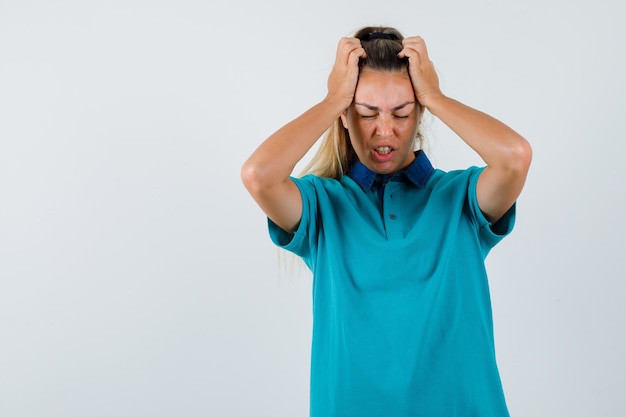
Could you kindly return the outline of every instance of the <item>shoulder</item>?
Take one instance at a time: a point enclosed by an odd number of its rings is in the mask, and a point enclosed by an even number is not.
[[[355,181],[348,176],[345,175],[340,179],[321,177],[312,174],[308,174],[300,178],[292,177],[292,181],[300,188],[301,192],[312,192],[318,194],[344,194],[358,187]]]
[[[471,167],[464,169],[445,171],[439,169],[435,169],[426,186],[434,191],[444,190],[452,188],[455,189],[463,189],[467,190],[471,188],[472,184],[475,186],[482,171],[483,171],[484,167],[471,166]]]
[[[515,205],[497,222],[493,223],[488,220],[482,212],[477,201],[477,186],[478,180],[485,167],[472,166],[466,169],[447,172],[441,171],[436,178],[438,179],[433,186],[440,191],[440,196],[445,196],[447,201],[452,201],[456,200],[463,205],[463,211],[477,228],[482,243],[487,251],[496,244],[504,237],[510,233],[514,227],[516,214]]]

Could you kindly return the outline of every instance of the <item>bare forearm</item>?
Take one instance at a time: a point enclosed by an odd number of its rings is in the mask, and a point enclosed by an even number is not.
[[[517,164],[517,155],[524,153],[528,145],[525,139],[505,124],[489,115],[443,95],[438,95],[425,104],[429,111],[449,127],[473,149],[478,153],[488,166],[495,167],[510,168],[513,164]]]
[[[441,95],[425,104],[429,111],[447,125],[473,149],[478,153],[487,165],[486,169],[482,172],[477,185],[476,196],[479,205],[486,218],[491,221],[496,221],[501,218],[516,200],[523,188],[532,157],[532,151],[528,142],[513,130],[503,123],[492,117],[450,98]]]
[[[300,116],[282,127],[263,142],[245,163],[243,169],[267,186],[287,180],[296,165],[330,126],[339,116],[344,109],[341,102],[325,99],[308,110]]]
[[[409,70],[415,94],[421,104],[450,128],[474,150],[488,166],[481,173],[477,184],[476,195],[479,206],[489,221],[498,221],[514,203],[522,190],[532,160],[532,150],[529,143],[520,135],[503,123],[492,117],[444,95],[439,88],[439,81],[432,62],[429,58],[424,40],[419,36],[404,39],[400,57],[407,57],[409,61]]]
[[[482,112],[443,95],[430,100],[426,106],[430,112],[450,128],[473,149],[477,152],[487,165],[494,167],[512,164],[511,156],[519,153],[520,149],[528,146],[526,140],[516,132],[505,124],[494,118]]]

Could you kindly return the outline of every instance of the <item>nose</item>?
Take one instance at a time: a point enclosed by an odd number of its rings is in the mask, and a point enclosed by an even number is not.
[[[388,137],[392,135],[393,129],[393,121],[391,115],[385,115],[381,114],[377,119],[376,132],[378,136],[383,137]]]

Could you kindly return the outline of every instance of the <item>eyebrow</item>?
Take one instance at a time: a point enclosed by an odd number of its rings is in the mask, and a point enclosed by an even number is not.
[[[379,107],[365,103],[359,103],[355,102],[355,105],[363,106],[370,110],[375,111],[379,111],[380,109]],[[393,108],[392,107],[392,111],[400,110],[408,105],[413,104],[415,104],[415,101],[408,101]]]

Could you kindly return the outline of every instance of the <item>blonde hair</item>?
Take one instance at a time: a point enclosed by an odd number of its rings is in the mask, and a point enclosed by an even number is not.
[[[311,174],[321,177],[339,179],[348,172],[357,158],[356,154],[351,144],[348,130],[343,125],[341,118],[339,116],[327,130],[316,152],[309,163],[305,167],[300,176]],[[406,58],[401,59],[396,56],[403,49],[402,42],[404,38],[398,30],[389,27],[369,26],[356,31],[354,37],[359,38],[368,58],[359,60],[359,70],[366,68],[379,71],[397,72],[407,70],[408,62]],[[423,143],[423,137],[419,128],[415,140],[415,149],[419,149]]]

